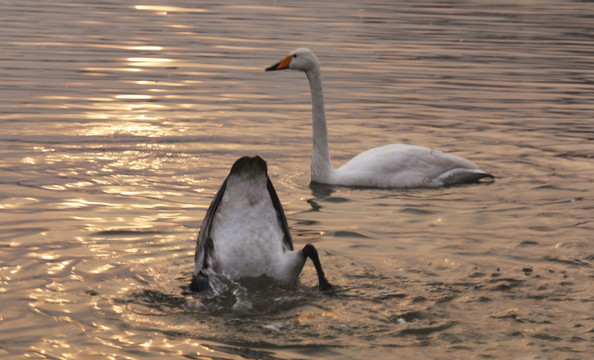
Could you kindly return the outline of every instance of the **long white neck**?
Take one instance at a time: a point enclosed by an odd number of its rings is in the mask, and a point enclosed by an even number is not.
[[[322,79],[320,66],[306,72],[307,77],[309,81],[311,93],[312,105],[313,150],[311,166],[311,177],[313,181],[326,183],[331,175],[336,170],[332,167],[329,152],[327,128],[322,86]]]

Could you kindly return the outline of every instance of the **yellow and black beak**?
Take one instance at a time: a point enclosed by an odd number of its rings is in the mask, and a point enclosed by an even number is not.
[[[265,69],[265,71],[273,71],[277,70],[288,69],[292,59],[292,56],[287,56],[284,58],[279,62]]]

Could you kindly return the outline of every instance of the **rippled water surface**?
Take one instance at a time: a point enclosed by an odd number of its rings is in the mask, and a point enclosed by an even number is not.
[[[2,358],[224,359],[261,358],[590,359],[594,350],[594,157],[594,9],[591,1],[276,1],[86,1],[8,0],[0,2],[0,354]],[[334,292],[319,293],[314,268],[308,263],[296,290],[228,288],[220,297],[188,295],[185,290],[191,277],[195,239],[208,205],[237,157],[258,154],[268,160],[271,176],[286,211],[296,247],[315,242]],[[495,183],[437,189],[385,190],[310,185],[311,123],[309,88],[302,72],[263,72],[296,46],[312,47],[322,62],[332,158],[336,167],[366,148],[400,142],[428,146],[470,159],[497,177]]]

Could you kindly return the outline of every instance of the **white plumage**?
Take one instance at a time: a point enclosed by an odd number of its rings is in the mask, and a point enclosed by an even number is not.
[[[204,219],[197,241],[194,272],[191,288],[195,291],[201,291],[210,288],[208,274],[222,274],[233,279],[268,277],[283,287],[296,283],[307,258],[312,259],[318,275],[320,289],[325,290],[331,288],[325,277],[315,248],[308,244],[302,250],[294,251],[285,215],[273,186],[267,174],[267,166],[265,160],[257,157],[243,157],[236,161],[211,204]]]
[[[299,70],[305,72],[310,84],[312,103],[313,149],[311,168],[311,179],[315,182],[338,185],[405,188],[414,187],[436,187],[446,185],[477,182],[484,178],[493,178],[493,176],[481,170],[472,162],[463,158],[424,147],[404,144],[392,144],[371,149],[361,153],[336,170],[330,160],[322,84],[322,78],[319,60],[311,50],[304,48],[298,48],[292,52],[278,63],[266,69],[268,71],[287,69]]]
[[[298,256],[297,252],[291,251],[283,241],[284,233],[278,221],[274,206],[267,190],[267,178],[263,176],[251,176],[246,174],[230,175],[227,184],[226,189],[213,220],[211,231],[214,248],[211,263],[215,272],[227,274],[233,278],[248,277],[258,277],[262,275],[267,275],[285,285],[289,284],[297,278],[305,262],[305,258]]]

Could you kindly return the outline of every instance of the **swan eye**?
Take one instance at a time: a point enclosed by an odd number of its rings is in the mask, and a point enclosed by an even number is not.
[[[297,54],[295,54],[294,53],[293,58],[296,58],[297,56]]]

